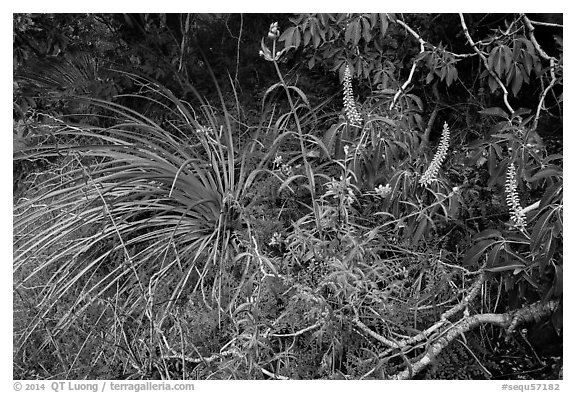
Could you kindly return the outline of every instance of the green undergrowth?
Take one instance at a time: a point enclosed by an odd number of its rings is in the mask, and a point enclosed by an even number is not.
[[[233,82],[225,93],[215,82],[216,103],[208,101],[190,84],[189,100],[182,99],[159,83],[138,74],[115,70],[133,88],[111,100],[75,95],[65,98],[88,113],[44,114],[15,123],[13,246],[14,336],[14,379],[389,379],[409,369],[470,315],[503,315],[541,301],[557,301],[562,298],[563,187],[562,156],[528,140],[530,118],[517,115],[495,120],[503,111],[489,110],[473,132],[445,122],[423,127],[419,97],[409,93],[398,99],[377,91],[358,105],[353,94],[349,65],[342,63],[344,111],[334,111],[335,97],[310,103],[304,90],[286,81],[278,61],[286,50],[277,51],[278,29],[273,23],[260,53],[277,74],[278,82],[263,92],[262,114],[245,113]],[[542,348],[561,343],[562,306],[524,331],[505,332],[505,326],[483,326],[459,334],[415,377],[426,379],[544,379],[558,373],[558,350],[543,354]],[[548,345],[536,339],[541,331],[547,331]]]

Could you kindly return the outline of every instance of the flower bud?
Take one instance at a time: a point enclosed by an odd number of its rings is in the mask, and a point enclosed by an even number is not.
[[[268,38],[273,39],[277,38],[279,35],[279,33],[278,22],[275,22],[270,25],[270,26],[268,34]]]

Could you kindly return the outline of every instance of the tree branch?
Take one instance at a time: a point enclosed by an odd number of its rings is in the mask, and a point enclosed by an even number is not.
[[[467,306],[477,295],[484,282],[486,277],[483,272],[476,280],[472,286],[469,293],[465,296],[463,300],[442,314],[440,320],[430,327],[415,336],[406,339],[394,344],[396,345],[391,348],[401,348],[429,338],[433,333],[441,327],[449,323],[448,319]],[[392,352],[388,350],[384,353],[384,357]]]
[[[391,379],[407,379],[421,371],[435,359],[441,351],[449,345],[455,338],[480,325],[488,323],[502,327],[510,334],[519,324],[527,323],[538,320],[544,317],[551,315],[559,305],[559,301],[556,300],[547,302],[532,304],[521,309],[512,312],[501,314],[479,314],[463,318],[451,328],[447,330],[445,334],[436,341],[430,345],[423,357],[413,363],[404,370],[394,375]]]
[[[537,25],[551,27],[563,28],[563,25],[554,23],[544,22],[535,21],[531,21],[531,22],[533,25]]]
[[[549,61],[550,72],[551,80],[548,86],[541,93],[535,117],[532,126],[532,130],[535,131],[537,127],[541,112],[544,106],[544,102],[545,98],[548,93],[556,83],[557,80],[556,75],[556,68],[558,61],[555,57],[549,56],[541,47],[537,41],[534,34],[535,29],[532,22],[525,14],[521,14],[524,23],[528,31],[528,36],[530,40],[534,46],[539,55],[544,59]]]
[[[486,57],[478,48],[472,39],[469,33],[463,14],[459,13],[461,23],[463,30],[468,42],[479,56],[482,60],[486,69],[489,73],[496,81],[502,90],[504,94],[503,98],[505,105],[510,113],[512,114],[515,112],[509,103],[508,98],[508,91],[503,83],[489,66],[488,61]]]
[[[393,349],[398,349],[402,347],[402,345],[401,344],[388,339],[377,333],[373,331],[359,320],[359,318],[354,318],[353,323],[363,331],[380,342],[389,347]]]
[[[400,25],[411,35],[419,42],[420,46],[420,54],[424,52],[426,44],[430,45],[436,51],[437,47],[427,42],[413,29],[403,21],[399,19],[395,21]],[[408,77],[404,84],[400,87],[394,96],[389,108],[391,110],[393,109],[397,101],[403,92],[405,92],[407,88],[411,82],[417,65],[416,61],[413,63]],[[457,54],[449,51],[444,51],[449,53],[456,58],[464,58],[476,56],[478,53]]]
[[[400,96],[407,88],[411,82],[417,65],[416,59],[413,63],[408,77],[404,84],[400,87],[394,96],[389,108],[391,111],[396,104],[396,103]],[[425,49],[424,44],[425,46],[425,41],[412,29],[405,23],[401,20],[397,20],[397,23],[404,27],[409,33],[417,39],[420,45],[420,52],[418,53],[423,53]]]

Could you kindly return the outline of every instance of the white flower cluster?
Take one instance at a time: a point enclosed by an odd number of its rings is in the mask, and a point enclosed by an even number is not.
[[[352,84],[352,76],[348,65],[346,65],[343,81],[344,101],[344,107],[346,115],[349,121],[352,125],[359,126],[362,124],[362,119],[356,107],[353,95]]]
[[[211,127],[201,126],[199,127],[201,128],[196,129],[196,133],[198,134],[205,135],[211,134],[213,131]]]
[[[506,202],[510,210],[511,219],[515,227],[520,228],[524,228],[526,224],[526,217],[524,212],[520,204],[519,197],[517,189],[516,170],[514,163],[510,163],[507,172],[506,182],[505,186],[506,196]]]
[[[273,161],[273,165],[276,167],[279,167],[283,162],[283,157],[280,155],[276,155]]]
[[[214,138],[215,133],[213,129],[211,127],[203,126],[199,126],[201,127],[195,130],[197,136],[201,139],[213,144],[217,145],[221,144]]]
[[[384,198],[391,193],[392,190],[389,184],[386,184],[386,186],[380,185],[374,189],[375,194],[381,198]]]
[[[284,176],[288,177],[292,176],[294,172],[293,173],[294,168],[291,166],[283,162],[283,157],[280,155],[276,155],[272,163],[275,171],[279,171]],[[295,167],[297,168],[300,166],[298,165]]]
[[[280,234],[276,232],[274,232],[268,244],[269,246],[280,245],[282,241],[282,238]]]
[[[430,165],[421,178],[420,177],[419,184],[422,185],[427,186],[436,180],[437,175],[441,165],[444,159],[446,158],[449,146],[450,138],[450,132],[447,123],[444,124],[441,140],[437,151]]]
[[[286,164],[282,164],[280,168],[280,171],[284,176],[289,177],[293,175],[294,174],[292,166]]]

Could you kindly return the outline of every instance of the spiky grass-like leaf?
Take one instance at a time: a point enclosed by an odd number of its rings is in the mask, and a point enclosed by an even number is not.
[[[99,107],[108,117],[109,127],[96,127],[53,119],[50,138],[41,144],[14,152],[14,160],[41,160],[52,163],[50,169],[40,176],[14,208],[14,291],[35,305],[36,314],[22,328],[15,331],[15,341],[19,349],[40,330],[50,332],[41,340],[40,348],[52,345],[70,333],[75,323],[97,299],[112,302],[116,311],[138,319],[143,317],[151,327],[158,328],[178,301],[196,292],[201,293],[207,307],[220,306],[226,299],[208,298],[210,291],[218,297],[221,291],[215,289],[225,264],[231,260],[231,253],[238,245],[232,238],[241,218],[239,200],[254,178],[248,176],[242,159],[234,147],[231,124],[224,109],[224,125],[214,114],[214,110],[202,102],[198,116],[186,102],[179,101],[169,90],[147,81],[145,94],[134,95],[131,99],[142,99],[165,110],[172,118],[170,123],[160,125],[155,120],[127,107],[97,99],[75,98],[80,102]],[[76,358],[61,361],[64,369],[76,363]],[[135,81],[144,82],[140,77],[130,75]]]

